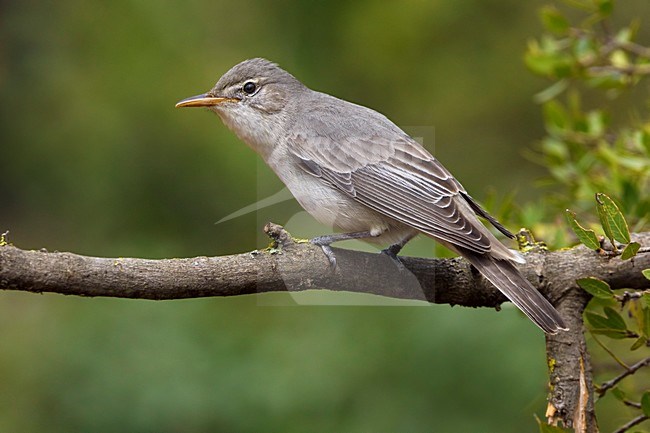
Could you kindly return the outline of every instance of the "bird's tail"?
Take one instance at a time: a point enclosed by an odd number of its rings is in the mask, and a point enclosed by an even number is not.
[[[555,334],[561,330],[567,330],[562,318],[557,311],[517,269],[511,261],[495,258],[487,254],[480,254],[468,251],[460,252],[478,271],[494,285],[512,302],[546,333]]]

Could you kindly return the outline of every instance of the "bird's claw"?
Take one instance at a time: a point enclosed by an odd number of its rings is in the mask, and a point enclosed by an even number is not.
[[[321,248],[323,252],[329,261],[331,269],[334,270],[337,268],[337,262],[336,257],[334,253],[329,245],[321,245]]]
[[[319,236],[319,237],[312,238],[310,242],[315,245],[320,246],[323,252],[329,261],[330,267],[334,271],[337,267],[337,262],[336,257],[333,251],[330,246],[330,236]]]

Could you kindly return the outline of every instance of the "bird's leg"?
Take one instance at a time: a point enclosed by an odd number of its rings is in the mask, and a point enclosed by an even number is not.
[[[400,270],[404,270],[405,269],[403,264],[397,255],[408,242],[416,236],[417,232],[410,234],[403,239],[399,242],[392,245],[387,248],[382,250],[381,253],[386,255],[392,259]]]
[[[330,246],[331,243],[347,240],[368,238],[377,236],[381,233],[374,234],[369,231],[361,231],[363,232],[341,233],[319,236],[314,238],[310,241],[312,244],[320,246],[329,261],[332,268],[335,269],[337,265],[336,262],[336,258]]]

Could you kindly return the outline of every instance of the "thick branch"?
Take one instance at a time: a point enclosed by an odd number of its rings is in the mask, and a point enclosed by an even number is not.
[[[619,257],[607,258],[598,256],[582,247],[578,247],[573,249],[549,253],[544,264],[542,286],[546,286],[546,293],[554,299],[553,303],[565,320],[569,331],[547,336],[547,356],[550,374],[550,393],[547,413],[548,421],[553,424],[561,423],[581,433],[598,432],[594,410],[594,386],[592,377],[590,356],[587,350],[582,319],[582,313],[589,300],[589,295],[577,287],[575,281],[586,276],[593,276],[608,282],[613,289],[629,288],[643,290],[650,286],[649,281],[642,277],[641,270],[648,268],[650,255],[645,253],[636,257],[630,262],[621,261]],[[634,238],[643,245],[648,245],[650,233],[643,233]]]
[[[27,251],[7,245],[0,248],[0,289],[36,292],[51,292],[69,295],[118,297],[162,300],[214,296],[229,296],[278,291],[300,291],[315,288],[375,294],[394,298],[424,300],[431,302],[474,307],[496,307],[506,299],[461,259],[402,258],[406,271],[400,271],[390,259],[383,255],[336,249],[338,268],[333,273],[320,249],[308,243],[295,243],[280,226],[269,224],[266,231],[279,243],[278,250],[260,251],[228,256],[154,260],[130,258],[99,258],[59,252]],[[641,274],[641,269],[650,268],[650,255],[644,254],[630,261],[604,257],[583,247],[554,252],[538,251],[526,254],[528,262],[523,269],[529,280],[555,303],[573,287],[575,279],[586,276],[594,276],[605,280],[614,288],[642,289],[648,287],[648,281]],[[642,244],[650,244],[650,232],[636,236]],[[567,284],[562,287],[549,283],[559,280]]]
[[[336,249],[338,268],[333,272],[320,248],[308,243],[296,242],[279,226],[270,223],[265,229],[276,245],[273,249],[229,256],[155,260],[127,258],[96,258],[67,253],[22,250],[11,246],[0,246],[0,289],[36,292],[51,292],[69,295],[118,297],[162,300],[214,296],[229,296],[278,291],[300,291],[315,288],[375,294],[389,297],[476,307],[497,307],[506,299],[462,259],[438,259],[402,258],[405,269],[400,270],[391,259],[384,255]],[[555,305],[569,327],[569,331],[547,337],[547,354],[550,372],[550,391],[547,421],[574,427],[576,432],[597,432],[597,427],[593,409],[594,391],[589,357],[584,338],[582,312],[590,297],[574,283],[578,278],[593,276],[608,282],[613,289],[649,289],[650,284],[642,275],[642,270],[650,267],[650,254],[644,253],[629,261],[592,251],[580,246],[573,249],[551,252],[540,249],[526,253],[527,264],[520,268],[529,280]],[[650,245],[650,233],[641,233],[633,239],[644,245]]]

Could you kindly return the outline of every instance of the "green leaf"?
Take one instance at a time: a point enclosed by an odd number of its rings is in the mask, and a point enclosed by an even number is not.
[[[648,299],[645,297],[650,295],[645,294],[644,297],[646,299],[641,299],[641,301],[634,304],[635,308],[633,314],[636,319],[639,326],[639,330],[643,336],[650,339],[650,308],[647,304]],[[631,307],[629,311],[632,311]]]
[[[586,117],[587,125],[587,132],[591,135],[595,137],[601,136],[604,132],[608,121],[607,117],[603,111],[599,110],[595,110],[588,112]]]
[[[610,307],[604,307],[604,311],[606,315],[608,323],[610,326],[610,328],[622,330],[626,330],[627,326],[624,320],[620,314]]]
[[[619,30],[615,37],[615,41],[622,43],[632,42],[632,35],[633,33],[631,28],[629,27],[624,27],[620,30]]]
[[[636,255],[640,248],[640,244],[637,242],[630,242],[624,249],[621,255],[621,259],[623,260],[627,260],[634,257]]]
[[[614,339],[623,339],[628,337],[628,330],[617,328],[619,325],[615,319],[611,319],[591,312],[586,312],[585,316],[587,320],[592,327],[591,332],[595,334],[602,334]]]
[[[637,350],[639,348],[645,346],[647,342],[647,338],[643,336],[641,336],[636,340],[630,348],[631,351]]]
[[[551,130],[566,130],[570,125],[570,119],[566,109],[562,104],[555,100],[551,100],[543,104],[543,115],[546,126]]]
[[[646,269],[642,271],[642,273],[646,279],[650,280],[650,269]]]
[[[608,16],[612,13],[613,7],[613,1],[611,0],[599,0],[597,1],[598,9],[599,13],[603,16]]]
[[[570,433],[571,431],[572,430],[568,430],[561,427],[555,426],[550,425],[542,421],[536,416],[535,417],[538,423],[540,433]]]
[[[591,333],[599,335],[603,335],[608,337],[612,339],[624,339],[629,337],[628,333],[624,331],[600,328],[594,328],[590,330]]]
[[[566,211],[567,219],[571,228],[578,238],[580,242],[589,248],[595,250],[600,250],[600,243],[594,231],[589,229],[586,229],[579,224],[575,218],[576,214],[568,209]]]
[[[608,323],[607,318],[598,314],[590,312],[586,312],[585,315],[590,325],[597,329],[611,329]]]
[[[644,130],[640,132],[639,142],[643,148],[644,148],[647,153],[650,153],[650,130]]]
[[[622,401],[626,399],[626,395],[624,391],[617,387],[615,387],[611,389],[611,392],[614,397],[620,401]]]
[[[555,6],[544,6],[540,11],[541,20],[544,26],[548,31],[559,34],[563,34],[566,33],[570,26],[568,21]]]
[[[548,163],[558,164],[556,163],[564,164],[570,157],[570,153],[567,145],[564,141],[553,138],[549,136],[542,140],[541,144],[541,148],[544,154],[551,161]]]
[[[544,103],[556,97],[569,87],[569,80],[565,79],[561,79],[545,89],[534,95],[534,101],[537,103]]]
[[[588,277],[586,278],[581,278],[576,281],[579,286],[593,296],[598,298],[605,299],[611,299],[614,295],[609,285],[605,282],[599,279],[592,277]]]
[[[584,83],[592,87],[609,90],[609,89],[618,90],[622,89],[626,87],[626,76],[620,73],[616,72],[603,75],[588,76]]]
[[[526,65],[532,72],[543,76],[547,76],[552,74],[554,69],[555,61],[555,56],[538,51],[534,52],[530,50],[525,54],[524,59]]]
[[[612,65],[619,68],[624,68],[630,66],[630,61],[629,57],[624,50],[620,49],[615,50],[610,54],[609,59]]]
[[[635,321],[640,334],[647,339],[650,335],[650,309],[647,304],[648,299],[646,298],[647,294],[644,294],[641,299],[632,300],[629,304],[629,312],[631,316]]]
[[[650,416],[650,391],[645,391],[641,399],[641,407],[644,415],[646,416]]]
[[[574,54],[580,63],[584,64],[587,62],[592,62],[595,57],[597,56],[596,49],[594,45],[593,36],[589,36],[585,34],[585,35],[578,37],[575,41],[573,45],[573,50]]]
[[[614,240],[627,245],[630,241],[630,236],[627,222],[617,206],[612,199],[605,194],[601,193],[596,193],[596,199],[598,204],[597,209],[601,224],[607,236],[614,245]]]

